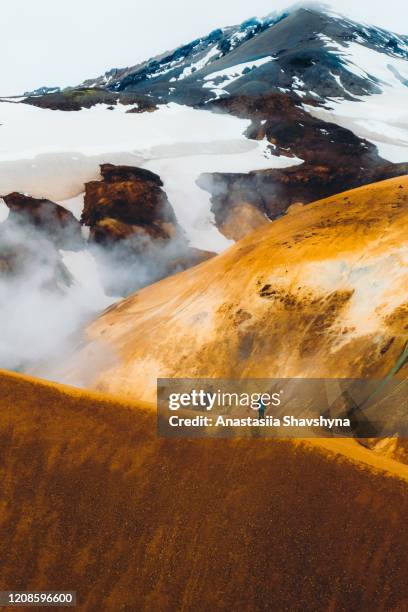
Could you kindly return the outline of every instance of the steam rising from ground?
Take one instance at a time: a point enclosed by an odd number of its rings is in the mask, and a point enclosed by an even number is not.
[[[151,240],[147,234],[111,247],[95,245],[73,250],[57,249],[47,232],[35,227],[26,220],[11,218],[12,214],[6,221],[0,224],[0,368],[26,371],[44,362],[48,362],[58,355],[58,359],[73,349],[81,340],[78,331],[107,307],[125,295],[160,278],[165,275],[169,260],[186,255],[186,242],[177,237],[166,244]]]
[[[78,250],[74,256],[81,259],[83,282],[73,276],[65,265],[61,254],[50,239],[40,230],[21,220],[17,221],[9,219],[0,226],[0,367],[18,370],[26,369],[40,360],[48,358],[58,349],[59,353],[67,348],[71,336],[79,326],[112,301],[105,296],[97,277],[92,279],[92,274],[95,270],[95,264],[87,253]]]
[[[101,280],[107,292],[119,298],[127,296],[145,286],[153,283],[173,273],[183,270],[191,259],[187,244],[182,235],[176,236],[166,241],[154,240],[146,233],[133,236],[120,242],[105,247],[94,243],[90,248],[90,254],[97,263]]]

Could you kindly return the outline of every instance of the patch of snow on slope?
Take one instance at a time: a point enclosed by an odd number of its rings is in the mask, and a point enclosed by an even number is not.
[[[301,88],[301,89],[305,87],[305,85],[304,81],[297,76],[293,76],[292,81],[292,86],[296,88]]]
[[[219,54],[220,52],[217,45],[216,45],[210,49],[205,56],[196,62],[185,68],[181,74],[177,78],[175,77],[171,78],[170,81],[171,82],[182,80],[188,77],[194,72],[200,70],[206,66],[212,58]]]
[[[178,221],[185,231],[193,247],[219,252],[234,243],[226,238],[216,228],[211,207],[210,193],[200,188],[196,182],[201,174],[219,172],[245,172],[270,168],[282,168],[302,163],[302,159],[270,155],[268,140],[254,141],[238,139],[225,142],[216,141],[210,144],[197,144],[193,147],[177,146],[162,152],[162,157],[147,162],[146,167],[160,175],[164,183],[164,188],[175,211]]]
[[[80,220],[84,205],[84,193],[79,194],[79,195],[69,199],[60,201],[57,203],[59,204],[68,210],[74,215],[76,219]]]
[[[178,59],[170,62],[165,63],[161,65],[159,70],[150,74],[147,75],[147,78],[150,79],[158,77],[168,73],[181,64],[184,59],[184,57],[182,57]]]
[[[205,76],[204,79],[205,82],[203,86],[205,88],[211,89],[216,96],[226,94],[225,87],[229,86],[235,81],[241,78],[244,74],[251,70],[255,69],[275,59],[271,56],[267,56],[259,59],[246,62],[221,70],[215,72]]]
[[[348,341],[352,338],[374,333],[380,329],[382,320],[406,301],[406,295],[407,285],[406,272],[408,264],[408,247],[397,249],[393,254],[387,252],[378,256],[369,255],[358,259],[336,259],[319,262],[313,262],[308,272],[304,272],[304,280],[308,285],[327,291],[339,290],[343,288],[354,292],[342,316],[340,323],[342,327],[349,330],[344,339]]]
[[[338,54],[345,60],[347,69],[358,76],[365,78],[375,79],[385,85],[392,87],[408,80],[408,61],[402,58],[392,57],[357,43],[349,43],[345,49],[338,45]]]
[[[243,30],[234,34],[230,39],[230,41],[231,49],[235,48],[240,42],[246,38],[248,34],[247,31]]]
[[[213,142],[221,139],[227,141],[238,138],[246,139],[241,135],[250,122],[232,116],[222,115],[175,104],[162,105],[155,113],[128,114],[120,112],[107,112],[105,106],[101,105],[75,112],[54,111],[21,104],[0,104],[1,137],[0,142],[0,162],[34,158],[42,154],[70,153],[88,156],[121,153],[138,154],[153,147],[171,145],[178,143]]]
[[[408,161],[408,116],[406,110],[408,106],[408,61],[401,58],[392,57],[356,43],[350,43],[347,47],[343,47],[332,41],[330,45],[343,60],[346,68],[350,72],[375,84],[382,89],[381,93],[362,96],[357,100],[345,100],[341,98],[334,98],[328,99],[325,109],[308,106],[304,107],[309,113],[324,120],[333,122],[351,130],[360,137],[368,139],[378,147],[379,153],[384,158],[396,163]]]

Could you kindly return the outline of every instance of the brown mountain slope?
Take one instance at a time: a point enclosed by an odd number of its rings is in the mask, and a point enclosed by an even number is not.
[[[246,237],[226,252],[196,268],[148,287],[109,310],[86,329],[86,342],[75,354],[51,374],[69,383],[85,385],[131,397],[154,401],[156,377],[369,377],[388,373],[404,350],[408,333],[408,252],[406,244],[408,229],[408,176],[359,188],[299,209]]]
[[[265,610],[402,611],[407,609],[408,529],[405,518],[408,511],[408,467],[377,457],[351,440],[316,441],[317,446],[265,440],[165,440],[156,438],[154,413],[146,407],[127,406],[111,398],[70,389],[3,371],[0,375],[0,536],[1,542],[0,589],[77,589],[79,610],[169,610]],[[325,452],[321,445],[335,443],[344,457]]]

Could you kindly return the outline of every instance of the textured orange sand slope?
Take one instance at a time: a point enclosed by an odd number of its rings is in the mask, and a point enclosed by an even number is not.
[[[1,544],[0,589],[76,589],[81,610],[238,610],[406,610],[408,606],[408,524],[408,482],[314,448],[288,442],[215,440],[157,440],[153,411],[98,396],[3,372],[0,376],[0,538]],[[350,450],[354,442],[342,442]],[[384,462],[388,470],[395,464]],[[371,454],[361,449],[365,458]]]

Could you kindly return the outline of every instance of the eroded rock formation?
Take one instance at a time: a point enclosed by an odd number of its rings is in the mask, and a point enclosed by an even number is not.
[[[11,290],[17,293],[21,288],[30,286],[31,291],[39,291],[43,290],[60,293],[72,283],[73,279],[63,261],[61,250],[76,251],[82,249],[85,245],[82,235],[81,225],[70,212],[61,206],[49,200],[33,198],[29,196],[15,192],[2,197],[10,211],[9,216],[0,226],[0,273],[12,283]]]
[[[102,164],[101,169],[102,181],[90,181],[85,187],[84,209],[80,221],[90,228],[90,244],[96,246],[94,253],[101,267],[105,287],[108,293],[115,295],[126,295],[145,285],[190,267],[211,257],[212,253],[190,248],[166,195],[160,177],[151,171],[136,167]]]
[[[83,246],[83,242],[80,224],[71,212],[62,206],[47,199],[42,199],[34,198],[24,194],[14,192],[7,195],[1,196],[10,211],[8,222],[12,222],[21,226],[26,225],[35,229],[43,234],[47,238],[58,248],[70,250],[76,250]]]
[[[102,164],[101,169],[102,180],[88,182],[85,186],[84,208],[81,219],[82,223],[90,227],[92,238],[98,243],[114,242],[144,232],[154,239],[168,239],[175,236],[178,230],[176,218],[163,189],[163,184],[159,176],[145,169],[127,166],[115,166],[111,164]]]

